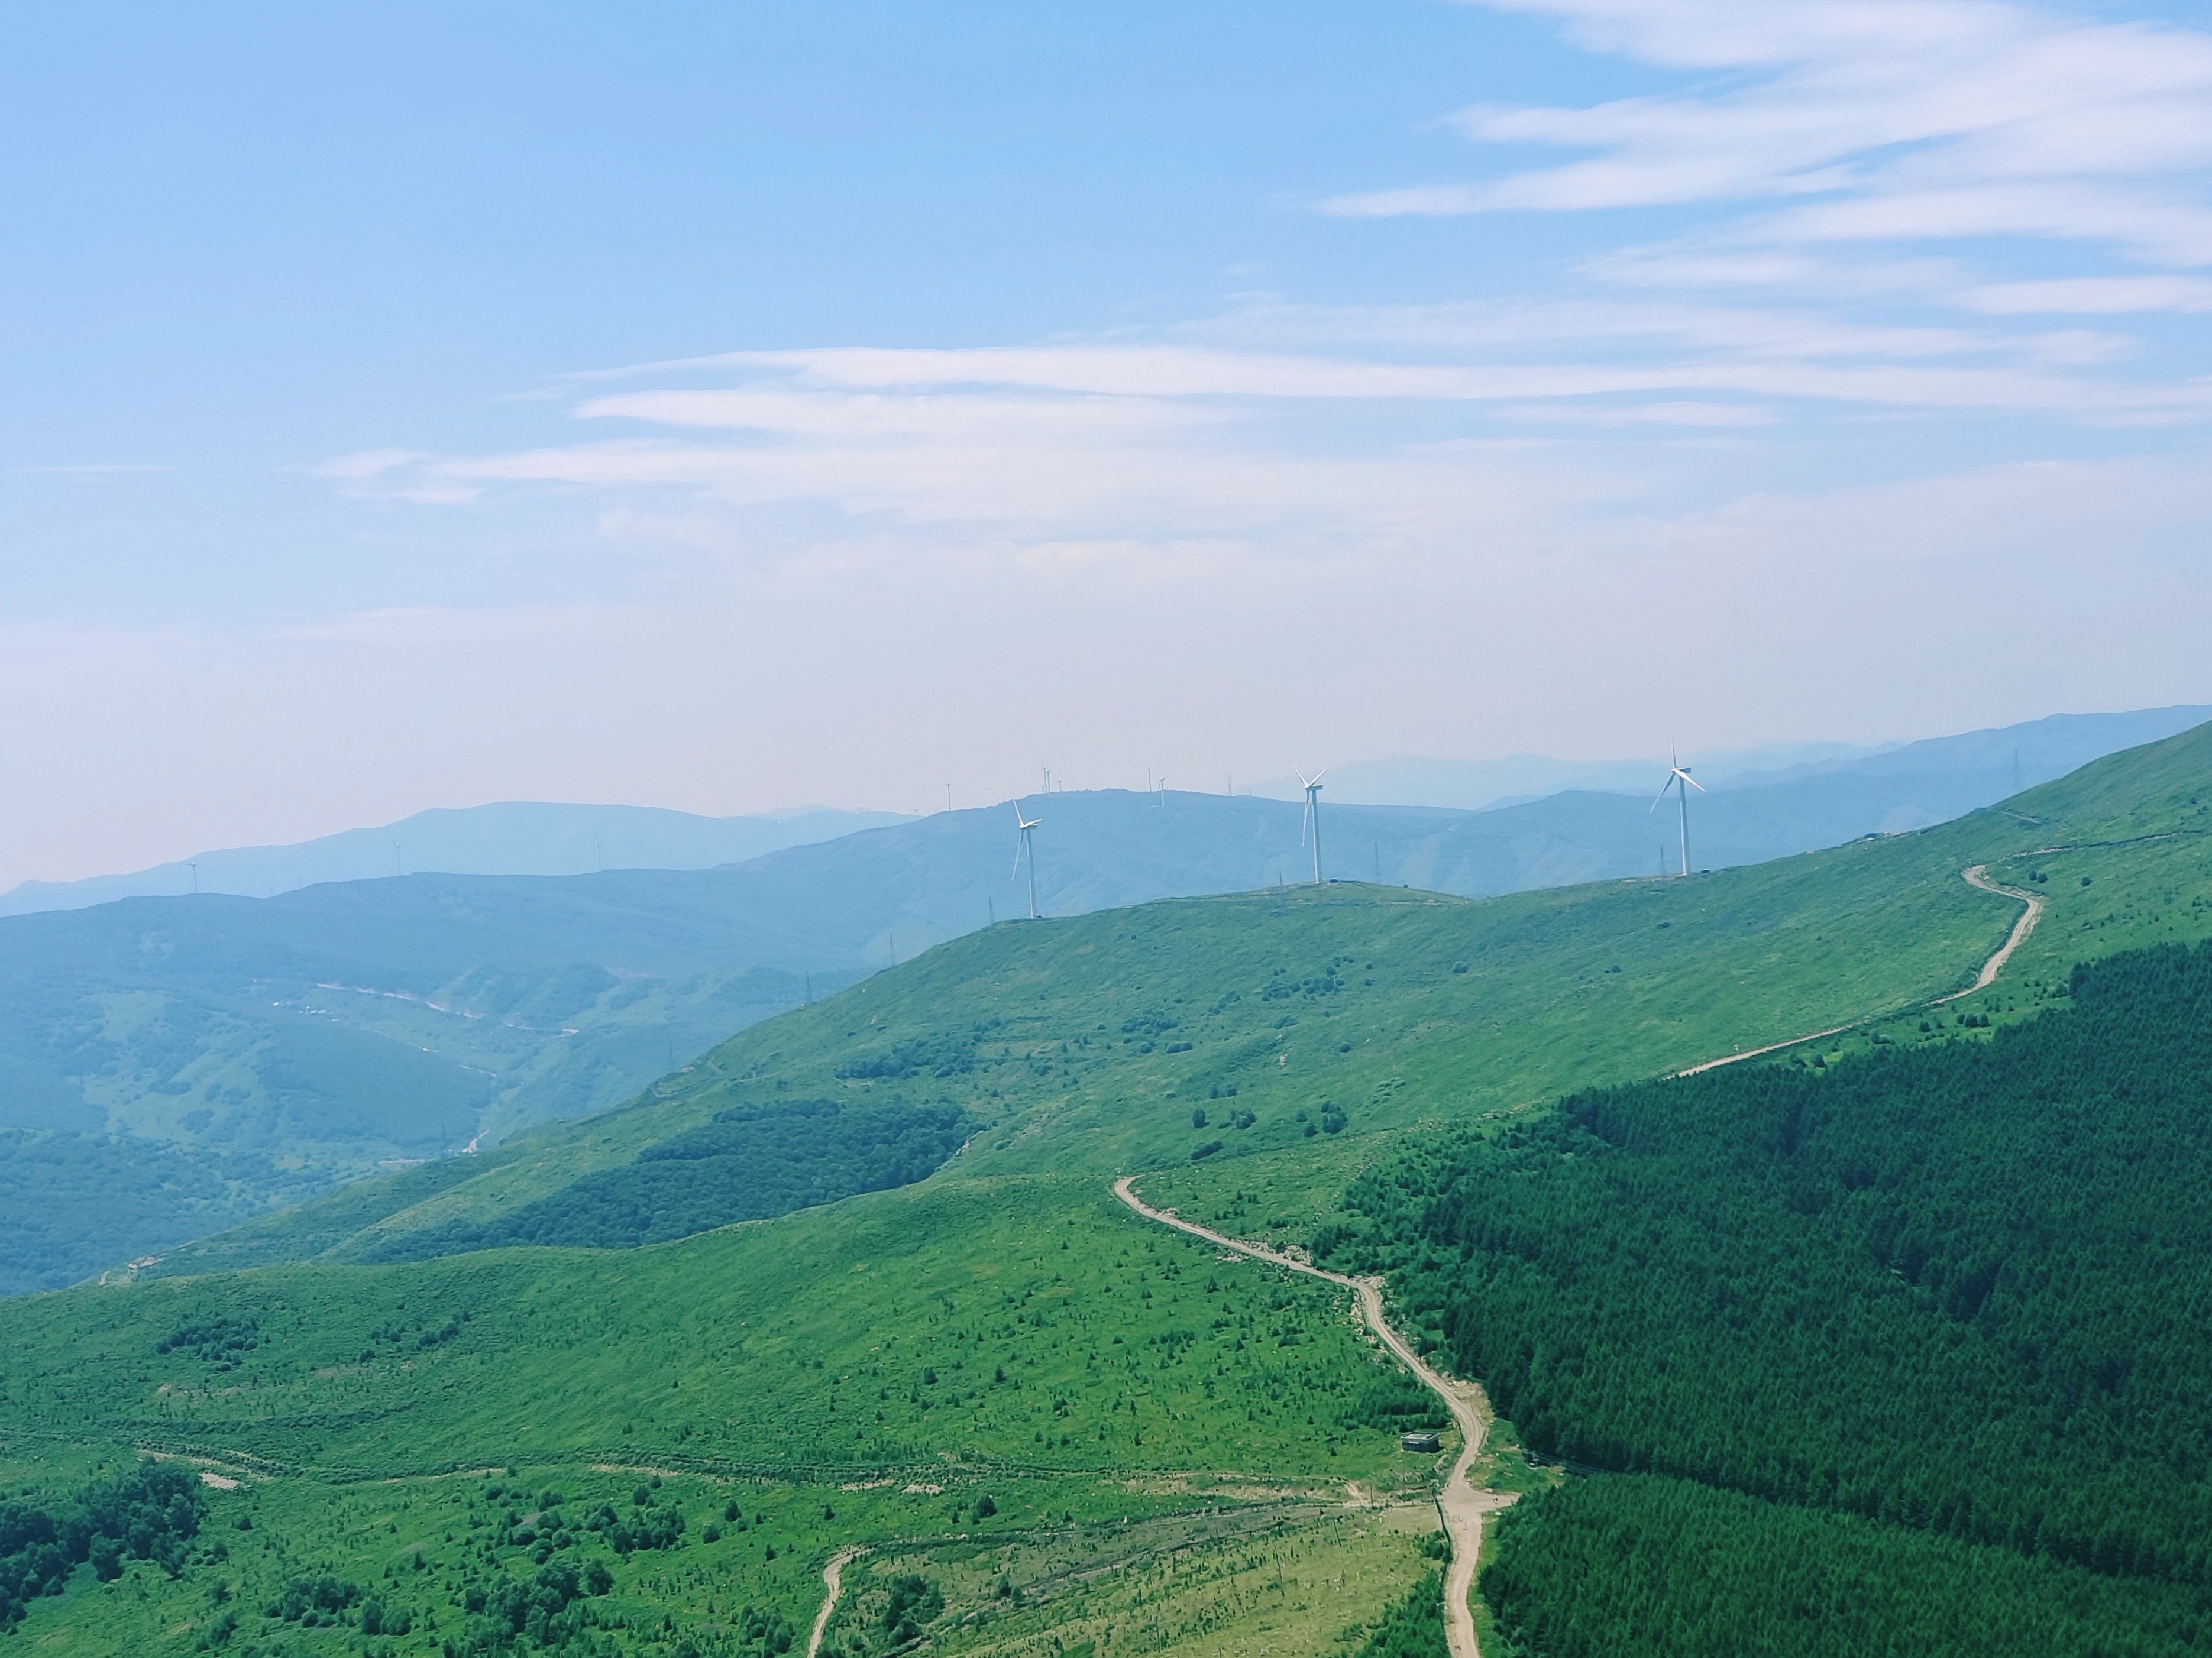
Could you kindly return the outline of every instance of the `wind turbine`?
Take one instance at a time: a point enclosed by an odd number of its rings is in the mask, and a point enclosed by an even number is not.
[[[1019,838],[1011,879],[1019,877],[1025,856],[1028,861],[1029,877],[1028,889],[1030,920],[1038,919],[1036,898],[1035,859],[1032,831],[1042,821],[1025,819],[1018,801],[1016,806]]]
[[[1680,818],[1681,875],[1686,876],[1690,872],[1687,831],[1686,796],[1691,787],[1705,793],[1703,786],[1696,783],[1689,769],[1680,766],[1678,754],[1670,750],[1670,771],[1650,810],[1654,812],[1670,788],[1677,792]]]
[[[1306,804],[1302,823],[1302,846],[1310,832],[1313,856],[1313,881],[1316,885],[1322,884],[1321,841],[1318,821],[1318,798],[1326,768],[1309,780],[1301,770],[1298,774],[1304,790]]]

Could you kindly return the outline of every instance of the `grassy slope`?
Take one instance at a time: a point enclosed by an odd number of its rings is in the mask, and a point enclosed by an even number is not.
[[[1206,1252],[1136,1225],[1097,1181],[1032,1176],[890,1193],[635,1252],[502,1250],[380,1269],[310,1265],[51,1297],[11,1305],[4,1405],[11,1418],[52,1432],[136,1436],[350,1478],[436,1471],[472,1458],[539,1462],[617,1457],[640,1445],[708,1467],[777,1470],[922,1466],[951,1451],[987,1466],[1042,1470],[1252,1466],[1306,1477],[1373,1475],[1374,1456],[1338,1449],[1328,1404],[1311,1435],[1272,1426],[1294,1398],[1340,1400],[1364,1348],[1328,1293],[1297,1289],[1301,1342],[1279,1348],[1286,1314],[1255,1302],[1261,1268],[1210,1263]],[[220,1316],[257,1321],[263,1345],[239,1371],[217,1375],[190,1356],[155,1357],[151,1343],[171,1329]],[[427,1350],[418,1341],[452,1318],[465,1318],[459,1336]],[[527,1376],[527,1409],[518,1412],[517,1376]]]
[[[1954,988],[2004,934],[2015,907],[1963,885],[1949,851],[1917,838],[1870,844],[1689,882],[1622,884],[1474,902],[1357,885],[1161,903],[1072,920],[1001,926],[953,942],[836,999],[742,1034],[628,1110],[518,1137],[476,1177],[380,1220],[333,1253],[341,1259],[412,1228],[502,1212],[556,1190],[585,1169],[622,1162],[733,1103],[880,1089],[966,1105],[997,1128],[977,1138],[948,1173],[967,1177],[1048,1169],[1107,1171],[1181,1163],[1208,1139],[1239,1152],[1296,1145],[1329,1102],[1359,1132],[1533,1102],[1577,1082],[1632,1078]],[[970,1072],[871,1084],[839,1080],[836,1069],[906,1038],[968,1030],[986,1023]],[[283,1254],[313,1210],[174,1257],[169,1270]],[[1257,1119],[1245,1130],[1223,1126],[1240,1109]]]
[[[979,1137],[948,1174],[1170,1166],[1213,1139],[1230,1154],[1291,1147],[1328,1101],[1360,1133],[1531,1103],[1576,1085],[1623,1080],[1907,1007],[1966,983],[2019,914],[2014,902],[1966,886],[1959,872],[1976,862],[2016,883],[2045,865],[2051,912],[1988,1002],[2001,1012],[2014,983],[2055,983],[2074,960],[2165,938],[2197,937],[2212,896],[2212,725],[2115,756],[1948,825],[1681,882],[1632,881],[1470,902],[1354,884],[1158,903],[1061,920],[1000,926],[950,942],[841,996],[744,1032],[617,1112],[519,1135],[460,1183],[372,1182],[343,1195],[359,1235],[332,1226],[331,1206],[313,1206],[176,1253],[164,1271],[326,1254],[344,1260],[421,1226],[504,1212],[689,1128],[732,1103],[878,1088],[967,1105],[999,1130]],[[971,1072],[882,1084],[839,1080],[837,1068],[911,1037],[964,1031],[988,1021]],[[1237,1109],[1258,1119],[1248,1130],[1220,1126]],[[1152,1015],[1174,1028],[1124,1031]]]
[[[611,1604],[700,1637],[743,1600],[782,1608],[803,1632],[827,1551],[859,1537],[876,1543],[862,1584],[902,1562],[943,1581],[952,1609],[940,1649],[1017,1653],[1154,1625],[1133,1650],[1323,1649],[1403,1593],[1425,1564],[1394,1527],[1424,1524],[1419,1509],[1331,1509],[1350,1483],[1387,1497],[1427,1476],[1348,1408],[1379,1370],[1338,1295],[1146,1227],[1110,1203],[1101,1173],[1140,1163],[1167,1166],[1152,1193],[1251,1230],[1312,1224],[1355,1167],[1428,1117],[1531,1102],[1567,1085],[1641,1074],[1905,1003],[1966,981],[2016,908],[1958,881],[1961,864],[2090,839],[2136,843],[2038,857],[2052,911],[2016,970],[1978,1001],[2002,1016],[2047,963],[2212,927],[2205,842],[2191,831],[2210,742],[2185,738],[2134,760],[2155,787],[2130,784],[2121,763],[1944,829],[1686,883],[1631,884],[1470,904],[1362,887],[1183,903],[981,934],[729,1043],[640,1107],[516,1143],[458,1187],[430,1194],[428,1175],[358,1192],[320,1244],[398,1201],[392,1221],[518,1203],[691,1125],[734,1100],[832,1091],[837,1065],[902,1037],[994,1020],[972,1072],[875,1085],[975,1105],[1000,1125],[925,1185],[635,1252],[504,1251],[387,1267],[301,1264],[32,1297],[0,1306],[0,1478],[48,1481],[135,1444],[215,1458],[270,1515],[251,1546],[168,1585],[143,1573],[39,1607],[31,1631],[67,1650],[188,1650],[210,1574],[230,1573],[248,1599],[297,1568],[333,1565],[373,1578],[411,1536],[428,1562],[394,1582],[434,1616],[473,1573],[530,1568],[468,1554],[468,1518],[486,1467],[613,1495],[657,1467],[694,1520],[682,1550],[632,1557]],[[151,1349],[174,1326],[216,1315],[258,1319],[264,1345],[236,1372]],[[769,1511],[779,1553],[703,1540],[703,1517],[730,1498]],[[1294,1114],[1328,1099],[1350,1114],[1344,1136],[1304,1139]],[[1191,1130],[1192,1105],[1255,1112],[1253,1127]],[[1189,1163],[1191,1142],[1209,1137],[1276,1154]],[[1340,989],[1264,999],[1271,981],[1321,979],[1334,960]],[[988,1490],[1001,1509],[988,1527],[951,1507]],[[1150,1011],[1181,1021],[1149,1039],[1121,1027]],[[1001,1572],[1025,1588],[1012,1608],[986,1594]],[[455,1338],[424,1349],[420,1338],[466,1312]]]
[[[744,1600],[781,1607],[801,1628],[823,1554],[858,1535],[945,1580],[957,1616],[993,1611],[945,1650],[1085,1620],[1154,1622],[1161,1650],[1269,1607],[1271,1625],[1316,1650],[1401,1593],[1424,1564],[1406,1532],[1429,1529],[1425,1461],[1406,1458],[1355,1409],[1383,1369],[1334,1292],[1142,1225],[1089,1178],[1034,1176],[908,1189],[635,1252],[505,1251],[392,1267],[291,1266],[30,1298],[0,1309],[9,1362],[0,1387],[0,1466],[11,1481],[82,1462],[86,1446],[147,1446],[206,1459],[267,1508],[255,1533],[172,1587],[147,1577],[39,1607],[33,1633],[82,1632],[100,1651],[205,1626],[210,1574],[256,1606],[290,1576],[331,1568],[368,1582],[420,1543],[430,1564],[393,1591],[432,1615],[492,1567],[467,1557],[466,1503],[487,1468],[516,1467],[576,1498],[626,1493],[641,1469],[661,1471],[693,1521],[684,1548],[624,1564],[614,1604],[696,1630]],[[219,1317],[255,1321],[262,1344],[234,1370],[153,1346],[170,1329]],[[775,1511],[773,1564],[754,1545],[705,1544],[703,1524],[726,1499]],[[1166,1573],[1190,1594],[1177,1600],[1125,1578],[1098,1587],[1080,1574],[1103,1564]],[[989,1589],[1002,1572],[1030,1585],[1022,1610],[993,1606]],[[969,1503],[988,1491],[999,1507],[979,1553]],[[1382,1507],[1345,1511],[1346,1482],[1357,1480]]]

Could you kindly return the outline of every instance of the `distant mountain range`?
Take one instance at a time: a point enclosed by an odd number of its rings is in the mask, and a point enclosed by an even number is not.
[[[398,822],[288,845],[217,849],[137,872],[64,882],[26,881],[0,896],[0,917],[90,907],[129,897],[218,894],[266,898],[324,883],[362,881],[418,873],[563,876],[626,869],[699,870],[744,861],[788,847],[827,842],[864,829],[916,823],[912,814],[814,808],[779,817],[709,817],[655,807],[510,802],[421,812]],[[1869,750],[1833,744],[1786,744],[1690,761],[1698,780],[1711,791],[1762,789],[1827,776],[1863,780],[1775,802],[1779,812],[1770,828],[1732,814],[1717,861],[1735,864],[1874,832],[1925,826],[2063,774],[2104,754],[2158,739],[2212,718],[2212,706],[2054,717],[2008,727]],[[1324,798],[1332,804],[1414,806],[1475,811],[1523,805],[1566,793],[1643,794],[1665,773],[1657,760],[1582,762],[1522,754],[1481,762],[1413,758],[1348,762],[1331,768]],[[1607,808],[1592,805],[1593,833],[1612,873],[1623,833]],[[1263,799],[1300,799],[1295,781],[1278,778],[1239,792]],[[1498,890],[1528,883],[1508,877]]]
[[[1934,799],[1946,803],[1975,796],[1966,805],[1929,805],[1936,822],[2067,773],[2106,753],[2157,740],[2212,719],[2212,707],[2187,706],[2118,713],[2058,715],[2031,722],[1910,743],[1868,747],[1829,744],[1782,744],[1711,756],[1681,756],[1707,788],[1756,788],[1817,774],[1850,771],[1895,780],[1922,778]],[[1571,762],[1531,754],[1484,762],[1407,757],[1344,763],[1329,768],[1328,798],[1345,803],[1426,805],[1479,811],[1570,790],[1650,794],[1666,772],[1661,759]],[[1291,800],[1300,794],[1295,780],[1282,777],[1255,784],[1251,793]]]
[[[1014,817],[1005,806],[915,817],[826,813],[778,823],[619,808],[507,805],[410,818],[416,856],[448,861],[622,856],[704,860],[752,835],[784,844],[714,866],[545,874],[440,872],[313,884],[270,898],[218,895],[147,896],[0,920],[0,1206],[23,1231],[0,1223],[0,1290],[59,1284],[112,1260],[85,1251],[129,1193],[132,1243],[150,1250],[379,1166],[495,1143],[520,1127],[611,1106],[743,1028],[961,933],[1026,914],[1026,885],[1010,880]],[[1722,780],[1691,802],[1692,857],[1698,868],[1750,864],[1945,820],[2109,752],[2191,726],[2212,708],[2063,718]],[[1473,896],[1656,874],[1677,859],[1673,805],[1653,813],[1646,777],[1633,795],[1582,788],[1486,811],[1324,801],[1320,824],[1325,874]],[[1310,880],[1314,865],[1297,804],[1245,795],[1102,791],[1034,797],[1041,907],[1054,915]],[[369,853],[383,829],[203,859],[203,884],[225,856],[272,876]],[[146,1199],[147,1145],[167,1147],[167,1198]],[[842,820],[882,823],[826,839]]]
[[[902,814],[815,809],[783,817],[709,817],[655,807],[500,802],[475,808],[427,811],[388,825],[350,830],[297,844],[216,850],[142,871],[69,882],[24,882],[0,896],[0,916],[85,908],[129,897],[218,893],[263,898],[324,883],[367,880],[419,872],[501,875],[570,875],[624,868],[693,869],[741,861],[776,850],[909,820]]]

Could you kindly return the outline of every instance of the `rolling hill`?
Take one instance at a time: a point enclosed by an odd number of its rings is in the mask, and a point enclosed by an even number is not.
[[[26,1511],[75,1513],[144,1451],[209,1474],[183,1546],[155,1536],[25,1602],[25,1634],[106,1650],[465,1651],[770,1651],[804,1637],[833,1551],[867,1546],[830,1631],[841,1654],[883,1654],[923,1633],[943,1653],[1357,1651],[1422,1592],[1431,1463],[1395,1449],[1404,1386],[1362,1339],[1335,1291],[1145,1224],[1111,1199],[1108,1175],[1148,1167],[1147,1193],[1234,1227],[1341,1248],[1401,1224],[1389,1206],[1346,1211],[1343,1192],[1433,1179],[1444,1160],[1544,1127],[1558,1098],[1839,1025],[1796,1054],[1833,1071],[1950,1057],[2048,1019],[2079,1019],[2071,963],[2212,935],[2212,731],[2109,759],[1960,823],[1754,868],[1472,902],[1350,883],[990,927],[739,1035],[622,1109],[376,1181],[171,1255],[130,1280],[0,1303],[0,1470]],[[456,1236],[526,1213],[592,1215],[579,1197],[725,1156],[782,1102],[795,1120],[896,1109],[957,1112],[965,1144],[922,1180],[653,1243],[612,1228],[596,1248]],[[1723,1511],[1583,1498],[1499,1432],[1477,1470],[1502,1493],[1534,1493],[1506,1533],[1599,1552],[1680,1510],[1700,1558],[1726,1564],[1742,1534]],[[2021,908],[1959,878],[1971,864],[2045,900],[2041,922],[1994,984],[1958,999]],[[1394,1288],[1431,1346],[1457,1339],[1423,1289],[1447,1259],[1413,1241]],[[1889,1533],[1839,1553],[1789,1532],[1792,1560],[1886,1573]],[[1717,1099],[1765,1074],[1757,1064],[1687,1084]],[[2074,1616],[2100,1617],[2095,1584],[2065,1581]],[[857,1168],[853,1139],[820,1144]]]
[[[2206,914],[2183,897],[2114,910],[2118,893],[2205,892],[2208,808],[2191,802],[2212,762],[2212,726],[2108,760],[1954,824],[1693,879],[1616,883],[1475,902],[1349,883],[1150,906],[968,934],[836,999],[739,1035],[617,1114],[515,1137],[466,1179],[442,1168],[436,1194],[403,1204],[409,1181],[389,1184],[391,1210],[356,1238],[322,1246],[339,1257],[401,1249],[400,1236],[424,1227],[451,1240],[524,1205],[556,1203],[565,1182],[624,1163],[726,1112],[788,1099],[899,1097],[959,1108],[980,1127],[956,1165],[963,1173],[1159,1166],[1217,1140],[1224,1153],[1296,1145],[1329,1116],[1365,1131],[1519,1106],[1577,1085],[1628,1079],[1892,1012],[1963,987],[2012,926],[2018,905],[1966,884],[1959,872],[2065,841],[2078,885],[2042,884],[2051,914],[2014,960],[2022,982],[2056,983],[2075,957],[2190,933]],[[241,1246],[240,1235],[181,1253],[179,1265]],[[311,1222],[312,1210],[256,1233],[271,1239]]]
[[[430,874],[313,886],[274,898],[149,898],[0,921],[0,1181],[12,1228],[0,1241],[0,1287],[15,1290],[65,1283],[378,1169],[500,1141],[521,1127],[605,1108],[749,1023],[1008,914],[1021,890],[1004,878],[1008,814],[998,810],[939,814],[707,870],[626,870],[563,877]],[[1323,820],[1329,868],[1435,892],[1477,896],[1639,875],[1656,868],[1672,836],[1641,797],[1572,793],[1486,813],[1332,805]],[[1311,873],[1297,807],[1250,797],[1058,793],[1041,804],[1041,895],[1055,915],[1297,881]],[[2021,750],[2036,765],[2178,714],[2065,718],[1917,746],[1753,787],[1721,788],[1694,804],[1693,846],[1699,865],[1736,865],[1846,838],[1866,825],[1949,811],[1990,785],[1993,757]],[[571,857],[584,829],[618,830],[616,809],[509,807],[422,819],[471,856],[527,842]],[[650,819],[659,835],[789,835],[824,827]],[[165,1165],[116,1137],[169,1147]]]

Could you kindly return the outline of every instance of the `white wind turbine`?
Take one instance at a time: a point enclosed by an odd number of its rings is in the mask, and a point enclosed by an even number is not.
[[[1301,770],[1298,774],[1304,790],[1306,804],[1302,822],[1302,846],[1310,833],[1313,857],[1313,879],[1315,885],[1322,884],[1321,842],[1318,818],[1318,798],[1326,768],[1309,780]]]
[[[1679,765],[1679,755],[1670,750],[1670,771],[1650,810],[1654,812],[1670,788],[1678,793],[1680,822],[1681,874],[1686,876],[1690,872],[1687,831],[1686,798],[1689,789],[1694,788],[1702,793],[1706,791],[1691,777],[1690,769]]]
[[[1042,821],[1025,819],[1018,801],[1016,806],[1019,837],[1012,878],[1019,878],[1024,858],[1028,863],[1029,879],[1028,890],[1030,920],[1038,919],[1036,896],[1035,860],[1032,831]]]

